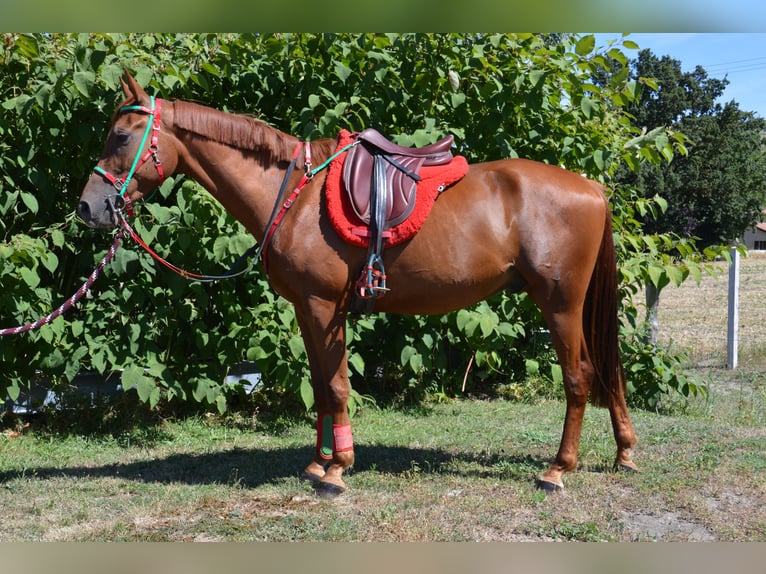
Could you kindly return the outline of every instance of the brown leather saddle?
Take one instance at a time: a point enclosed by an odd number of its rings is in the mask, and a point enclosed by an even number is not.
[[[419,172],[422,167],[447,164],[453,159],[451,148],[454,139],[451,135],[431,145],[419,148],[406,147],[395,144],[373,129],[367,129],[358,134],[356,144],[348,151],[343,168],[343,184],[356,214],[366,225],[369,239],[368,258],[355,287],[352,310],[370,313],[375,299],[387,293],[385,270],[381,256],[385,241],[385,232],[408,218],[414,210],[416,199],[417,185],[420,180]]]
[[[452,159],[451,147],[454,137],[451,135],[431,145],[419,148],[413,148],[396,145],[377,131],[370,128],[358,133],[357,144],[348,153],[343,166],[343,183],[355,213],[365,224],[372,225],[373,213],[371,207],[373,203],[372,198],[376,193],[382,196],[383,219],[379,223],[383,230],[396,226],[405,220],[413,211],[415,204],[417,184],[420,180],[419,173],[421,167],[426,166],[448,164]],[[380,172],[376,177],[376,164]]]

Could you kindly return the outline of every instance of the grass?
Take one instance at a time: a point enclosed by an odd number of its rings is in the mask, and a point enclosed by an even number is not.
[[[583,433],[580,470],[567,476],[565,492],[546,498],[533,484],[557,448],[563,416],[563,404],[553,401],[531,406],[500,401],[452,401],[415,412],[365,410],[354,420],[358,459],[348,481],[350,490],[334,501],[321,500],[296,476],[310,455],[313,430],[309,422],[295,419],[275,433],[202,416],[161,425],[163,432],[131,437],[26,434],[0,437],[0,501],[5,511],[0,540],[153,541],[225,540],[230,541],[486,541],[568,540],[597,541],[667,540],[766,540],[766,490],[761,479],[766,466],[763,426],[749,424],[752,417],[722,420],[714,412],[674,417],[636,411],[633,418],[642,441],[635,456],[643,472],[632,475],[610,472],[614,449],[606,411],[589,409]],[[762,421],[762,403],[755,417]]]
[[[0,433],[0,504],[4,510],[0,541],[762,541],[766,541],[766,391],[760,357],[766,347],[766,337],[758,327],[766,321],[756,288],[766,266],[766,257],[743,260],[742,333],[752,341],[736,372],[724,369],[725,349],[717,343],[706,346],[725,323],[726,277],[663,291],[660,312],[660,337],[703,357],[698,371],[710,381],[709,399],[696,398],[676,414],[632,411],[639,442],[634,456],[642,471],[634,474],[610,472],[615,449],[607,411],[589,408],[582,433],[580,470],[565,477],[566,490],[550,497],[535,489],[535,480],[556,453],[563,421],[564,405],[554,400],[531,405],[497,400],[451,401],[428,404],[417,410],[363,409],[353,421],[357,461],[347,480],[350,489],[336,500],[321,500],[297,477],[311,455],[315,431],[309,419],[288,417],[269,422],[264,418],[196,416],[180,420],[151,420],[143,424],[120,424],[86,433],[73,432],[64,424],[10,429]]]

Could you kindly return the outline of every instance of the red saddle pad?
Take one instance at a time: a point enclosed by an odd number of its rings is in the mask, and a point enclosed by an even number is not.
[[[450,163],[438,166],[423,166],[419,174],[421,179],[417,187],[415,208],[409,217],[401,223],[385,231],[387,239],[386,246],[393,246],[412,238],[424,223],[440,193],[464,177],[468,170],[468,164],[464,156],[455,156]],[[369,242],[367,235],[368,226],[362,222],[355,212],[346,192],[342,179],[343,167],[347,151],[333,161],[329,167],[325,185],[325,195],[329,216],[338,234],[347,242],[362,247],[367,247]],[[355,141],[352,133],[341,129],[338,140],[337,151]]]

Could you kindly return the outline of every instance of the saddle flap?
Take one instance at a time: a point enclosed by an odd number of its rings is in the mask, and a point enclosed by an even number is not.
[[[426,157],[393,156],[397,166],[385,161],[385,179],[387,187],[385,214],[385,229],[398,225],[408,217],[414,209],[418,179],[411,176],[417,174],[426,161]],[[366,224],[370,223],[371,215],[370,211],[373,177],[374,155],[379,153],[375,147],[371,149],[363,140],[360,145],[354,146],[347,154],[343,168],[343,183],[356,215]]]
[[[374,156],[383,156],[390,159],[385,168],[385,180],[387,188],[386,201],[386,228],[395,226],[404,221],[411,213],[414,208],[418,179],[417,175],[422,167],[448,164],[453,158],[451,147],[455,137],[451,135],[431,145],[419,148],[411,148],[397,145],[390,141],[376,130],[369,128],[356,135],[358,144],[349,151],[345,160],[343,170],[343,181],[355,213],[366,224],[370,224],[370,195],[373,191],[373,174]]]

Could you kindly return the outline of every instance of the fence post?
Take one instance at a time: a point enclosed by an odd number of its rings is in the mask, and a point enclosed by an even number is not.
[[[740,254],[735,245],[731,252],[731,262],[729,270],[728,297],[727,361],[727,368],[732,370],[737,368],[738,360],[738,333],[739,319],[738,315],[739,303]]]

